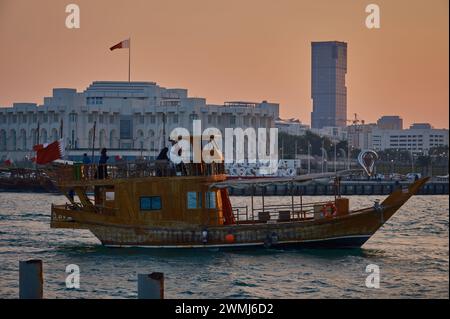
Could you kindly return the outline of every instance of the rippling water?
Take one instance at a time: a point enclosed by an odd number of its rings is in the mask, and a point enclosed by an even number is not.
[[[414,197],[360,249],[344,250],[269,250],[233,252],[215,250],[195,251],[136,249],[110,249],[102,247],[97,239],[87,230],[50,229],[50,203],[65,203],[62,196],[40,194],[0,193],[0,298],[18,298],[18,260],[37,258],[44,260],[44,297],[49,298],[136,298],[137,274],[158,271],[165,273],[165,296],[169,298],[449,298],[449,207],[448,196],[422,196]],[[65,267],[69,264],[78,264],[81,271],[81,287],[77,291],[65,288]],[[380,289],[365,287],[366,275],[365,270],[368,263],[380,266]],[[374,200],[383,196],[351,196],[351,206],[372,205]],[[266,203],[289,203],[290,197],[266,197]],[[249,204],[249,198],[235,196],[231,201],[237,206]],[[325,198],[308,198],[303,200],[321,200]]]

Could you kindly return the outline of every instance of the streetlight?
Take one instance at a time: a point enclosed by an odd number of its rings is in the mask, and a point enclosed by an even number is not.
[[[308,174],[310,174],[310,165],[311,149],[311,145],[309,141],[308,142],[308,147],[307,145],[308,151]]]
[[[337,169],[337,154],[336,152],[337,144],[338,143],[334,142],[334,172],[336,175]]]
[[[324,144],[324,140],[322,140],[322,145],[321,149],[322,153],[322,159],[321,163],[322,167],[322,173],[324,172],[324,168],[325,154]]]
[[[347,141],[347,170],[350,170],[350,162],[351,150],[353,147],[354,146],[350,146],[349,139]]]
[[[391,162],[391,175],[395,174],[394,173],[394,161],[392,158],[390,162]]]

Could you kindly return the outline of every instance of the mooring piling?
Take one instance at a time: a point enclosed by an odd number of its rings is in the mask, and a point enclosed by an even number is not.
[[[42,260],[32,259],[33,260],[19,261],[19,299],[43,299],[43,267]]]
[[[164,274],[160,272],[154,272],[150,274],[138,274],[138,299],[164,299]]]

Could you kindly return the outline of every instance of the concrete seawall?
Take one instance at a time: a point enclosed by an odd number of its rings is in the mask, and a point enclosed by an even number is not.
[[[387,195],[397,188],[404,186],[405,187],[411,183],[409,182],[381,181],[343,181],[341,184],[341,195]],[[328,184],[323,184],[316,183],[308,185],[296,186],[292,189],[293,195],[318,196],[334,195],[334,186],[332,183]],[[425,184],[423,188],[419,191],[418,195],[449,195],[449,182],[441,182],[433,181]],[[270,185],[272,186],[260,187],[255,187],[255,195],[261,196],[264,191],[264,196],[288,196],[292,194],[289,185]],[[249,187],[244,189],[228,189],[231,196],[250,196],[253,188]]]

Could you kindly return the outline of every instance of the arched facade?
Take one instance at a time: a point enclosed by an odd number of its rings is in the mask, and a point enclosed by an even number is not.
[[[134,148],[137,149],[144,150],[145,148],[144,142],[145,142],[144,134],[142,130],[138,130],[137,133],[137,137],[136,142]]]
[[[155,134],[154,130],[150,129],[148,132],[149,150],[151,151],[155,150]]]
[[[48,136],[47,131],[46,129],[42,129],[41,131],[40,138],[42,144],[48,143]]]
[[[19,139],[19,144],[18,149],[23,150],[27,150],[27,136],[26,131],[25,129],[21,129]]]
[[[53,129],[52,130],[51,137],[51,141],[49,142],[51,142],[55,141],[59,139],[59,134],[57,129],[55,128]]]
[[[109,144],[111,149],[118,149],[119,147],[119,140],[117,135],[117,131],[115,130],[111,130],[109,136]]]
[[[0,151],[6,151],[7,147],[7,135],[5,130],[0,130]]]
[[[11,131],[10,129],[9,140],[10,144],[8,149],[12,151],[15,151],[17,148],[17,135],[15,130],[13,128]]]
[[[99,147],[102,148],[107,147],[107,140],[106,131],[103,129],[102,129],[99,134]]]

